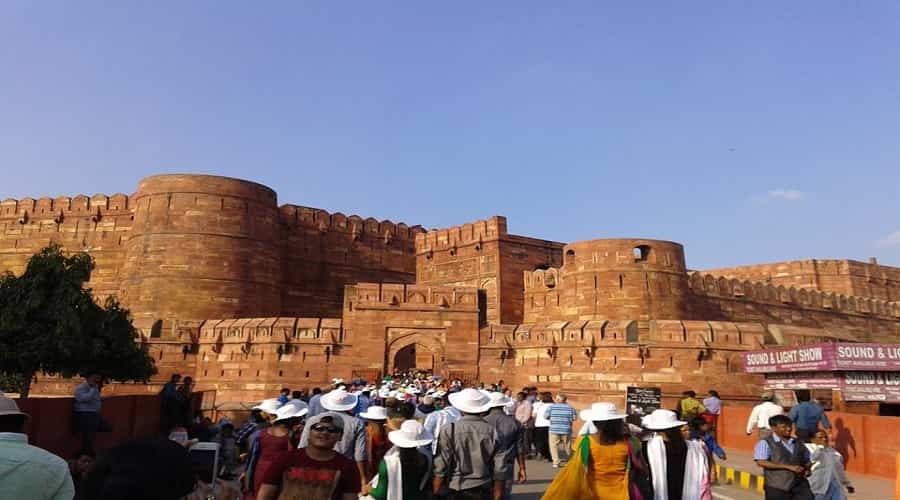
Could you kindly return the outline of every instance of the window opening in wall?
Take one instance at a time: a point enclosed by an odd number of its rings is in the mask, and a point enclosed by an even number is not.
[[[641,245],[633,248],[633,253],[635,261],[646,261],[649,255],[650,251],[650,247],[645,245]]]
[[[594,279],[594,289],[598,289],[598,278],[595,274]]]
[[[623,274],[619,274],[618,278],[619,284],[619,288],[620,290],[623,289],[624,285],[624,278]]]
[[[283,376],[283,370],[279,370],[279,377]]]
[[[156,320],[151,327],[150,338],[160,338],[162,329],[162,320]]]
[[[481,326],[486,325],[488,321],[487,312],[487,291],[480,288],[477,292],[479,319],[479,325]],[[532,302],[534,298],[532,295]]]
[[[240,368],[238,371],[238,377],[242,376],[242,371]]]
[[[203,374],[205,378],[206,375],[207,377],[208,371],[208,370],[204,370]]]
[[[305,372],[305,377],[308,378],[310,377],[310,372],[308,371]]]
[[[225,376],[225,371],[223,370],[220,371],[220,376],[223,377]]]
[[[256,376],[259,377],[260,375],[260,370],[256,370]]]

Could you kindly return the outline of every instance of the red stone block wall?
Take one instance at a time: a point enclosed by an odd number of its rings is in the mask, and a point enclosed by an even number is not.
[[[23,272],[30,256],[51,243],[56,243],[71,251],[89,249],[96,262],[96,267],[89,284],[99,299],[118,293],[121,269],[125,259],[125,248],[132,223],[133,216],[130,198],[122,193],[109,196],[98,194],[91,197],[83,196],[33,199],[7,200],[0,202],[0,271],[10,271],[16,274]]]
[[[283,258],[282,289],[282,314],[288,316],[339,316],[342,308],[344,287],[359,282],[415,283],[415,236],[423,231],[420,227],[369,218],[363,219],[355,215],[347,217],[339,213],[331,214],[323,210],[284,204],[279,210],[282,227],[281,241]]]

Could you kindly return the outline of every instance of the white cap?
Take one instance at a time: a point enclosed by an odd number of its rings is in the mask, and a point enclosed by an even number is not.
[[[420,423],[415,420],[406,420],[401,425],[400,430],[391,431],[388,435],[388,439],[396,446],[402,448],[415,448],[430,444],[434,438]]]
[[[341,411],[349,411],[356,407],[358,400],[357,396],[346,392],[345,390],[337,389],[322,396],[320,401],[323,408],[327,410],[340,412]]]
[[[507,405],[511,403],[512,399],[505,395],[499,392],[494,392],[489,394],[490,404],[490,408],[497,407],[502,407]]]
[[[361,412],[358,416],[364,419],[371,420],[387,420],[387,415],[386,408],[382,406],[370,406],[366,412]]]
[[[483,413],[489,410],[491,406],[489,397],[476,389],[468,388],[452,394],[449,397],[451,405],[464,413],[470,413],[472,414]]]
[[[600,403],[595,403],[588,409],[582,410],[580,413],[580,419],[587,422],[617,420],[626,418],[626,415],[619,413],[615,404],[607,402],[598,402]]]
[[[268,414],[275,415],[277,411],[283,404],[276,399],[268,399],[263,401],[258,405],[253,407],[254,410],[259,410]]]
[[[683,426],[688,423],[680,420],[672,410],[658,409],[642,419],[642,426],[649,430],[665,430]]]
[[[276,413],[276,418],[274,422],[282,421],[294,418],[302,417],[308,413],[308,407],[302,407],[288,403],[279,408]]]

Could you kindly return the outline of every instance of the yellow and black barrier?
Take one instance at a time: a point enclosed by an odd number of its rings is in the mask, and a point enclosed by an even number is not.
[[[755,474],[716,464],[715,467],[716,475],[721,483],[738,486],[743,489],[755,490],[762,495],[764,492],[764,476]]]

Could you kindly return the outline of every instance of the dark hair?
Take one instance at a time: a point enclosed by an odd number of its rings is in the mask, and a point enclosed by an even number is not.
[[[73,454],[72,457],[73,460],[77,460],[83,456],[87,456],[93,459],[96,459],[96,456],[94,452],[89,450],[79,450],[79,451]]]
[[[789,417],[785,415],[775,415],[769,418],[769,427],[774,427],[778,425],[793,425],[793,423]]]
[[[517,393],[517,397],[527,398],[527,393],[523,391],[521,391]]]
[[[314,395],[319,394],[322,392],[321,388],[317,387],[314,387],[312,390],[312,394]]]
[[[23,433],[25,423],[28,418],[24,415],[4,415],[0,417],[0,432]]]
[[[692,390],[688,390],[683,393],[684,396],[691,397],[696,397],[696,392]]]
[[[691,419],[689,423],[691,429],[694,430],[699,430],[702,426],[707,424],[708,422],[702,417],[698,416]]]
[[[550,392],[543,392],[540,394],[540,398],[541,402],[548,403],[552,403],[553,401],[552,396]]]
[[[616,443],[625,439],[625,430],[624,421],[616,419],[615,420],[601,421],[594,422],[595,427],[597,427],[600,441],[605,444],[611,444]]]
[[[112,449],[103,456],[83,479],[77,496],[81,500],[117,500],[126,498],[130,500],[177,500],[194,490],[195,479],[189,454],[186,449],[174,442],[166,439],[149,440],[128,442]]]
[[[721,399],[718,392],[715,390],[709,390],[708,393],[710,395],[717,398]]]
[[[170,379],[171,381],[175,381],[177,379],[181,379],[181,375],[177,373],[175,373],[171,375]]]
[[[681,432],[681,427],[675,427],[673,428],[662,431],[668,438],[669,442],[682,443],[684,442],[684,438]]]
[[[282,388],[280,391],[280,393],[289,393],[292,391],[288,388]]]
[[[811,399],[811,394],[809,390],[797,390],[796,392],[795,390],[797,400],[801,402],[809,402]]]
[[[301,399],[301,398],[303,395],[302,391],[293,391],[292,394],[292,399]]]

